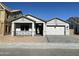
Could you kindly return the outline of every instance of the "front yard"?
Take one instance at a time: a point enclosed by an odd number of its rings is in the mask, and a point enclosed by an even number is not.
[[[4,36],[0,36],[0,43],[28,43],[26,42],[30,43],[28,42],[33,43],[41,43],[39,42],[43,43],[41,42],[47,42],[45,38],[46,37],[38,36],[33,37],[31,36],[16,36],[12,37],[11,35],[6,35]]]
[[[0,43],[48,43],[46,42],[51,43],[79,43],[79,36],[77,35],[72,36],[68,36],[58,35],[59,36],[56,35],[48,36],[42,37],[44,36],[33,36],[35,37],[29,36],[16,36],[12,37],[11,35],[7,35],[3,36],[0,35]]]

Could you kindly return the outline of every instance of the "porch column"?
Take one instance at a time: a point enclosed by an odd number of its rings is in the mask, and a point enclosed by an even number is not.
[[[43,36],[45,36],[46,32],[46,25],[47,24],[43,23]]]
[[[9,34],[9,25],[7,25],[7,34]]]
[[[14,23],[12,23],[11,30],[11,35],[14,36],[15,26],[14,28]]]
[[[34,22],[33,24],[32,22],[32,36],[36,35],[35,34]]]

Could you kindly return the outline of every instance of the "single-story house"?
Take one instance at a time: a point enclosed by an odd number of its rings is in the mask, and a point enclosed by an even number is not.
[[[22,16],[11,21],[11,25],[12,23],[11,28],[11,34],[12,36],[19,35],[33,35],[31,36],[40,35],[44,35],[42,36],[49,35],[69,35],[69,23],[65,21],[58,18],[54,18],[48,21],[45,21],[34,16],[27,14],[29,15],[23,16]]]

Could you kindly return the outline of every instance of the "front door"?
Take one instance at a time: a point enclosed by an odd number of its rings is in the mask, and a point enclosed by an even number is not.
[[[43,23],[36,23],[35,25],[36,31],[36,35],[43,35]]]

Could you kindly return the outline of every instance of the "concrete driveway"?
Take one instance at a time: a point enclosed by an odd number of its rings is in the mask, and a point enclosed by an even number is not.
[[[58,35],[49,35],[51,36],[46,36],[48,42],[53,43],[79,43],[79,41],[78,37],[74,36],[70,36]]]

